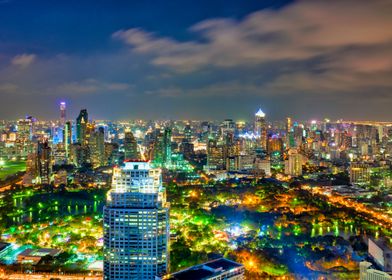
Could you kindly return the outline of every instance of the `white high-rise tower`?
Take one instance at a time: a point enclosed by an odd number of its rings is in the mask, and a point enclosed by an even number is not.
[[[264,112],[260,109],[256,112],[255,117],[255,122],[254,124],[255,134],[259,136],[260,138],[260,144],[263,149],[266,150],[267,142],[267,126],[265,116],[266,116]]]
[[[126,161],[122,167],[115,167],[113,171],[112,188],[108,195],[107,203],[104,209],[104,280],[130,279],[134,280],[139,279],[152,280],[167,273],[168,257],[169,223],[168,209],[166,206],[165,193],[161,183],[161,169],[152,169],[147,161]]]

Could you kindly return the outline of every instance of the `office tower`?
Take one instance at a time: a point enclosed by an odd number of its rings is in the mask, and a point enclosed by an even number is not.
[[[39,180],[41,184],[50,184],[51,182],[52,164],[51,153],[51,149],[48,144],[48,140],[45,140],[41,142],[38,142],[37,153],[37,164]]]
[[[56,144],[52,144],[52,152],[53,164],[56,165],[62,165],[67,164],[67,160],[65,147],[63,143],[60,143]]]
[[[286,120],[286,132],[288,135],[291,131],[292,127],[292,121],[290,117],[287,117]]]
[[[112,188],[108,195],[107,203],[104,209],[104,280],[114,280],[118,279],[125,280],[135,280],[139,279],[152,280],[167,273],[168,255],[169,223],[168,209],[166,205],[165,195],[161,180],[161,169],[152,169],[148,162],[142,161],[125,161],[123,166],[113,168]]]
[[[26,172],[23,177],[23,185],[26,186],[30,186],[36,183],[37,175],[38,175],[38,171],[37,162],[38,164],[37,157],[37,153],[31,153],[27,156],[26,165]]]
[[[293,176],[298,176],[302,175],[302,156],[298,151],[294,149],[290,149],[288,153],[288,160],[285,161],[285,174]]]
[[[123,146],[124,150],[124,158],[125,160],[130,159],[138,159],[139,157],[137,142],[133,134],[130,130],[126,130],[125,133]]]
[[[163,160],[166,165],[170,165],[171,163],[172,150],[171,143],[172,132],[171,128],[167,128],[169,127],[165,128],[163,136]]]
[[[192,130],[190,124],[187,124],[184,129],[184,140],[188,142],[188,143],[192,142]]]
[[[182,140],[180,147],[180,152],[183,154],[185,158],[190,158],[194,153],[194,145],[192,142],[192,133],[191,126],[188,124],[187,124],[184,129],[183,134],[184,134],[184,138]]]
[[[108,165],[117,164],[120,162],[119,157],[120,159],[119,152],[119,147],[117,143],[111,143],[105,142],[105,159],[108,164]]]
[[[223,136],[227,134],[233,134],[234,136],[235,132],[236,126],[234,121],[231,119],[225,119],[221,125],[221,135]]]
[[[33,120],[30,116],[25,118],[27,119],[19,120],[17,126],[17,131],[15,144],[16,148],[16,154],[19,156],[23,157],[27,157],[28,155],[29,154],[33,152],[32,138],[33,134]]]
[[[266,150],[267,142],[267,126],[265,118],[265,113],[260,109],[256,112],[255,117],[255,122],[254,124],[255,134],[259,136],[260,138],[260,147],[264,150]]]
[[[205,167],[206,171],[223,170],[224,170],[226,163],[224,157],[224,150],[222,145],[215,139],[209,139],[207,143],[207,166]]]
[[[63,129],[63,142],[65,151],[65,155],[68,162],[70,155],[70,146],[72,142],[72,127],[70,122],[66,122]]]
[[[94,168],[106,165],[105,154],[104,128],[102,127],[98,127],[100,128],[96,131],[89,132],[88,149],[90,157],[90,162]]]
[[[283,152],[283,143],[282,139],[277,135],[275,134],[268,138],[267,146],[268,154],[273,155],[271,154],[278,153],[281,155]]]
[[[155,166],[162,167],[164,163],[164,155],[163,136],[160,130],[156,130],[154,134],[155,134],[155,136],[152,143],[151,144],[151,149],[149,158],[151,159],[154,165]]]
[[[64,125],[66,121],[66,104],[65,102],[61,102],[60,105],[60,122],[61,126],[65,126]]]
[[[216,280],[220,279],[231,280],[241,280],[245,279],[245,269],[243,265],[239,263],[223,258],[213,260],[202,264],[193,266],[178,272],[174,273],[163,278],[163,279],[168,280],[185,280],[189,279],[196,280]]]
[[[349,169],[350,181],[351,184],[369,184],[370,182],[370,168],[368,164],[362,163],[351,162],[350,165]]]
[[[80,113],[76,120],[76,136],[77,142],[83,145],[87,144],[86,143],[87,124],[88,122],[88,114],[86,109],[82,109],[80,112]]]

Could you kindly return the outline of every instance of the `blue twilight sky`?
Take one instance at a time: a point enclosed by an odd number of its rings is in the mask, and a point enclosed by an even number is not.
[[[40,118],[58,117],[58,104],[62,99],[68,102],[69,117],[73,119],[81,108],[87,108],[94,118],[118,119],[139,118],[221,119],[231,117],[235,119],[249,119],[260,106],[272,120],[290,115],[295,118],[330,118],[391,120],[392,82],[392,0],[365,0],[239,1],[142,1],[76,0],[60,1],[38,0],[0,0],[0,119],[11,119],[30,114]]]

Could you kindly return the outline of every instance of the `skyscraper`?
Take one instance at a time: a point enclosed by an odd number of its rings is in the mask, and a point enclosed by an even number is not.
[[[88,145],[89,154],[90,158],[90,162],[94,168],[106,165],[105,152],[104,130],[104,128],[103,127],[99,127],[97,131],[92,131],[89,138]]]
[[[263,150],[266,150],[267,144],[267,126],[265,118],[265,113],[260,109],[256,112],[255,117],[255,122],[254,126],[255,130],[255,134],[259,136],[260,138],[260,145]]]
[[[171,143],[172,132],[171,128],[167,127],[168,128],[165,128],[163,136],[163,160],[166,165],[170,165],[171,163],[171,158],[172,154]]]
[[[63,129],[63,141],[65,152],[65,156],[68,162],[69,159],[70,153],[70,146],[72,142],[72,129],[71,122],[66,122]]]
[[[50,184],[51,182],[52,168],[51,149],[49,146],[48,142],[46,140],[38,143],[37,154],[37,161],[38,173],[41,185],[42,184]]]
[[[76,136],[77,142],[83,145],[87,144],[86,143],[87,124],[88,122],[88,114],[86,109],[82,109],[80,112],[79,116],[77,117],[76,124]]]
[[[61,102],[60,105],[60,123],[63,127],[66,121],[66,104],[65,102]]]
[[[292,176],[298,176],[302,175],[302,155],[295,149],[290,149],[288,152],[288,158],[285,162],[285,174]]]
[[[124,150],[124,159],[138,159],[139,157],[137,142],[133,134],[130,130],[126,130],[125,133],[123,146]]]
[[[104,209],[104,280],[114,280],[119,279],[123,280],[138,279],[153,280],[167,272],[168,256],[169,223],[164,190],[161,183],[161,169],[152,169],[148,162],[142,161],[125,161],[123,167],[115,167],[113,171],[112,188],[108,195],[107,203]]]

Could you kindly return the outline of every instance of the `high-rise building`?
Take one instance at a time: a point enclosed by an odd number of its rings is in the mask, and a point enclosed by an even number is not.
[[[285,174],[293,176],[298,176],[302,175],[302,155],[295,149],[290,149],[288,153],[288,158],[285,162]]]
[[[265,116],[266,116],[264,112],[260,109],[256,112],[255,117],[255,121],[254,126],[255,134],[259,136],[260,138],[260,147],[266,150],[267,144],[267,126]]]
[[[353,184],[369,184],[370,182],[370,169],[369,165],[365,163],[361,163],[351,162],[350,165],[349,171],[350,179],[350,183]]]
[[[66,121],[66,104],[65,102],[61,102],[60,105],[60,123],[63,127]]]
[[[51,149],[47,141],[43,141],[38,143],[37,152],[37,161],[38,173],[39,179],[41,184],[51,184],[52,166]]]
[[[124,141],[123,145],[124,151],[124,158],[125,160],[130,159],[138,159],[139,157],[137,142],[133,134],[130,130],[126,131],[125,132]]]
[[[224,170],[226,165],[226,164],[224,156],[224,152],[223,145],[220,143],[215,139],[209,139],[207,143],[207,164],[205,167],[205,171]]]
[[[88,114],[86,109],[82,109],[80,112],[79,116],[77,117],[76,124],[76,136],[77,142],[83,145],[87,144],[86,143],[87,126],[88,120]]]
[[[97,131],[94,131],[90,133],[88,144],[88,149],[90,157],[90,162],[94,168],[98,167],[103,166],[106,164],[105,155],[104,127],[99,127]]]
[[[171,163],[172,149],[171,144],[172,144],[171,140],[172,136],[172,131],[169,127],[165,128],[163,136],[163,159],[165,164],[170,165]]]
[[[25,117],[27,118],[18,121],[17,130],[16,140],[15,142],[17,155],[23,157],[27,157],[27,155],[33,152],[32,138],[33,136],[33,118],[29,117]]]
[[[66,122],[63,129],[63,141],[65,152],[65,156],[68,162],[70,155],[70,146],[72,142],[72,129],[71,122]]]
[[[142,161],[125,161],[123,166],[113,168],[112,188],[108,195],[107,203],[104,209],[104,280],[120,280],[134,280],[138,279],[153,280],[167,273],[168,259],[169,219],[164,190],[161,181],[161,169],[152,169],[148,162]]]
[[[192,133],[191,126],[188,124],[187,124],[184,129],[184,137],[181,143],[180,147],[180,151],[184,156],[184,157],[188,159],[189,158],[193,155],[194,151],[194,145],[192,142]]]

